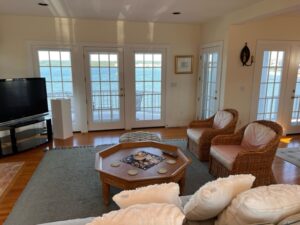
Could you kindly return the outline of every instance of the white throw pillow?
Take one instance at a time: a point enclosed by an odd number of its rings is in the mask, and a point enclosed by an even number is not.
[[[192,196],[188,202],[184,207],[184,212],[188,220],[203,220],[215,217],[228,205],[235,196],[244,191],[250,189],[255,179],[254,175],[246,174],[240,175],[232,175],[226,178],[220,178],[214,181],[208,182],[203,186]]]
[[[181,207],[181,201],[179,196],[180,190],[179,185],[176,183],[166,183],[162,184],[159,184],[151,185],[144,187],[138,188],[134,190],[126,190],[119,193],[113,196],[113,201],[121,208],[125,208],[132,205],[137,204],[160,203],[166,203],[173,204],[179,207]]]
[[[279,221],[288,216],[300,212],[300,185],[277,184],[279,185],[274,185],[258,187],[247,191],[242,193],[235,198],[232,202],[230,206],[219,215],[216,225],[243,225],[259,223],[273,223],[277,224]]]
[[[151,204],[142,204],[134,205],[124,209],[116,210],[118,211],[113,211],[100,217],[95,218],[91,223],[85,225],[155,225],[182,225],[184,219],[184,215],[179,208],[172,204],[163,204],[153,203]]]

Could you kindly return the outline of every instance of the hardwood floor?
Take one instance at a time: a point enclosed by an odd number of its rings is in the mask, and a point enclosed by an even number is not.
[[[15,203],[27,184],[44,155],[44,149],[59,146],[69,146],[92,145],[113,144],[118,143],[119,137],[122,134],[127,131],[120,130],[112,131],[90,132],[85,134],[75,133],[73,137],[65,140],[55,140],[51,143],[43,145],[37,148],[15,155],[1,158],[0,163],[7,162],[15,162],[24,161],[25,163],[17,180],[0,203],[0,224],[2,224],[12,209]],[[293,165],[276,157],[273,166],[273,170],[278,183],[300,184],[300,168]],[[163,139],[180,139],[186,137],[186,128],[157,128],[153,129],[143,129],[160,134]],[[283,138],[280,147],[296,147],[300,146],[300,136],[288,136],[287,138]]]

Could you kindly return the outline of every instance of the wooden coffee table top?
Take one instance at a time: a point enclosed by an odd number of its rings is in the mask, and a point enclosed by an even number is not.
[[[168,177],[176,176],[178,173],[182,172],[190,162],[190,159],[186,157],[178,147],[170,145],[160,143],[156,142],[135,142],[131,143],[124,143],[118,144],[96,154],[96,160],[95,169],[100,172],[100,174],[112,176],[120,180],[120,179],[129,182],[144,180],[151,180],[164,179]],[[161,162],[157,164],[146,170],[144,170],[126,163],[120,161],[130,155],[140,152],[138,151],[143,151],[164,157],[166,159]],[[163,153],[164,150],[171,152],[176,152],[179,156],[176,158],[172,157]],[[139,174],[132,176],[127,173],[127,171],[132,169],[137,170]],[[158,173],[159,168],[166,168],[168,173],[162,174]],[[166,160],[171,159],[177,160],[175,164],[168,164]],[[112,167],[111,164],[115,162],[121,163],[119,167]]]

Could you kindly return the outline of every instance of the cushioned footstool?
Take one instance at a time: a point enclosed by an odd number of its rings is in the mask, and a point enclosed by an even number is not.
[[[161,141],[161,137],[159,135],[152,132],[138,131],[136,132],[129,132],[124,134],[120,136],[119,142],[121,143],[128,142],[132,142],[149,141],[154,141],[159,142]]]

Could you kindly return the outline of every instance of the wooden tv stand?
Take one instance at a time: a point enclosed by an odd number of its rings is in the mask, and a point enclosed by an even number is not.
[[[40,145],[48,142],[52,140],[52,131],[51,118],[39,117],[33,119],[22,122],[14,123],[3,126],[0,126],[0,131],[9,131],[9,135],[0,138],[0,157],[17,153]],[[21,131],[17,131],[17,128],[23,127],[43,122],[46,121],[46,130],[39,128],[32,128],[25,130]]]

